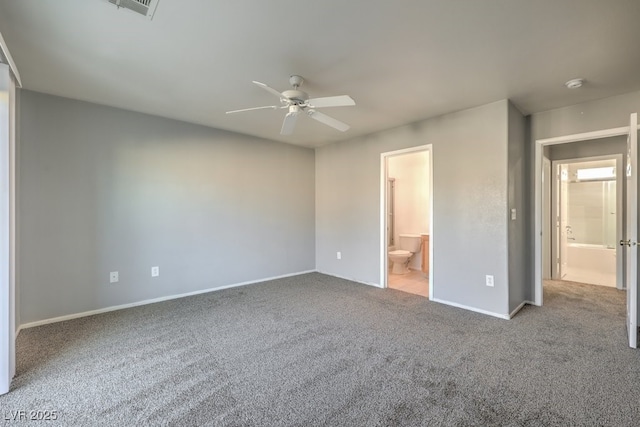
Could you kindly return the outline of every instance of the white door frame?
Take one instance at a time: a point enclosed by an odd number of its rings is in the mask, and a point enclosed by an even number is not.
[[[540,306],[543,304],[542,279],[542,246],[543,224],[542,220],[543,216],[542,209],[542,175],[543,153],[545,146],[612,137],[626,135],[630,132],[629,126],[602,130],[564,136],[535,140],[535,167],[534,190],[534,210],[535,214],[534,229],[534,304]]]
[[[542,275],[543,279],[551,278],[553,277],[552,256],[552,240],[549,233],[543,233],[543,246]],[[552,196],[551,185],[545,182],[543,186],[542,193],[543,224],[551,224],[552,202]],[[542,163],[543,173],[543,177],[552,177],[552,161],[545,157]]]
[[[15,312],[15,91],[14,78],[8,65],[0,62],[0,91],[4,96],[0,97],[0,246],[0,394],[8,393],[12,378],[15,373],[15,341],[16,337]]]
[[[624,180],[624,173],[623,154],[609,154],[611,155],[592,156],[551,161],[551,173],[555,174],[558,165],[579,163],[603,160],[615,160],[616,168],[616,240],[616,289],[623,289],[624,270],[623,272],[624,265],[623,261],[624,255],[624,250],[621,246],[617,244],[623,237],[623,216]],[[554,214],[558,211],[557,196],[559,189],[559,177],[554,176],[551,181],[553,188],[552,193],[551,210]],[[560,258],[558,251],[552,249],[558,247],[560,236],[558,232],[557,226],[551,226],[552,255],[553,259]],[[558,264],[555,262],[551,262],[551,278],[560,279]]]
[[[433,205],[433,151],[432,144],[428,144],[394,151],[381,153],[380,174],[380,287],[387,288],[388,261],[387,210],[387,190],[388,168],[388,159],[395,156],[426,151],[429,152],[428,160],[429,188],[429,290],[429,299],[433,300],[434,291],[433,274],[433,244],[434,240]]]
[[[7,116],[0,119],[5,121],[6,125],[0,134],[0,228],[0,363],[0,395],[8,392],[11,380],[15,373],[15,341],[17,333],[15,310],[16,295],[15,280],[16,275],[15,206],[16,147],[15,142],[17,121],[15,107],[16,87],[22,87],[20,75],[4,40],[0,33],[0,72],[2,80],[2,85],[8,87]]]

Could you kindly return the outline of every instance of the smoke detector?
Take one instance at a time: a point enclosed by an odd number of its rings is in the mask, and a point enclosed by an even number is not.
[[[582,87],[584,83],[584,79],[578,78],[574,79],[573,79],[566,82],[565,85],[568,89],[576,89]]]
[[[107,0],[111,3],[115,5],[119,8],[127,9],[143,15],[149,18],[149,20],[153,19],[157,5],[160,0]]]

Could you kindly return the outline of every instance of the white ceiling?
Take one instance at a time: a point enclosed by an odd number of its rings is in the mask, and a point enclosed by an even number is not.
[[[509,98],[527,114],[640,89],[640,0],[369,0],[160,0],[153,20],[116,7],[105,0],[0,0],[0,29],[18,67],[25,88],[33,90],[167,117],[310,147],[362,135],[502,99]],[[226,110],[274,104],[275,97],[250,82],[257,79],[281,91],[289,88],[288,77],[297,73],[306,79],[302,88],[313,97],[350,94],[358,106],[322,109],[326,113],[353,126],[344,134],[303,116],[292,136],[283,137],[279,133],[284,110],[264,110],[226,116]],[[570,91],[562,84],[575,76],[587,79],[584,88]]]

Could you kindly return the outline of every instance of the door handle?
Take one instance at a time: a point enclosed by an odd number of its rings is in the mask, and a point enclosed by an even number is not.
[[[622,246],[627,246],[631,247],[632,246],[636,246],[638,242],[632,241],[630,239],[628,240],[620,240],[619,244]]]

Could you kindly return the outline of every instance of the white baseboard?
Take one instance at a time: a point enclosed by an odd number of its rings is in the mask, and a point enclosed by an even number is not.
[[[319,270],[316,270],[316,272],[320,273],[325,275],[334,277],[362,284],[379,288],[383,288],[383,286],[379,284],[371,282],[368,282],[362,281],[348,277],[344,276],[337,275],[333,273],[330,273]]]
[[[433,298],[435,299],[430,300],[436,302],[443,304],[459,308],[475,312],[491,316],[507,320],[511,317],[507,314],[500,314],[480,309],[473,307],[444,300],[437,299]]]
[[[527,303],[528,302],[524,301],[516,307],[509,315],[509,319],[513,318]]]
[[[99,314],[119,310],[181,298],[191,296],[232,288],[284,278],[294,276],[315,272],[317,270],[307,270],[288,274],[243,282],[211,288],[185,293],[149,299],[131,303],[114,306],[72,314],[46,319],[23,324],[17,329],[16,338],[20,330],[48,324]]]

